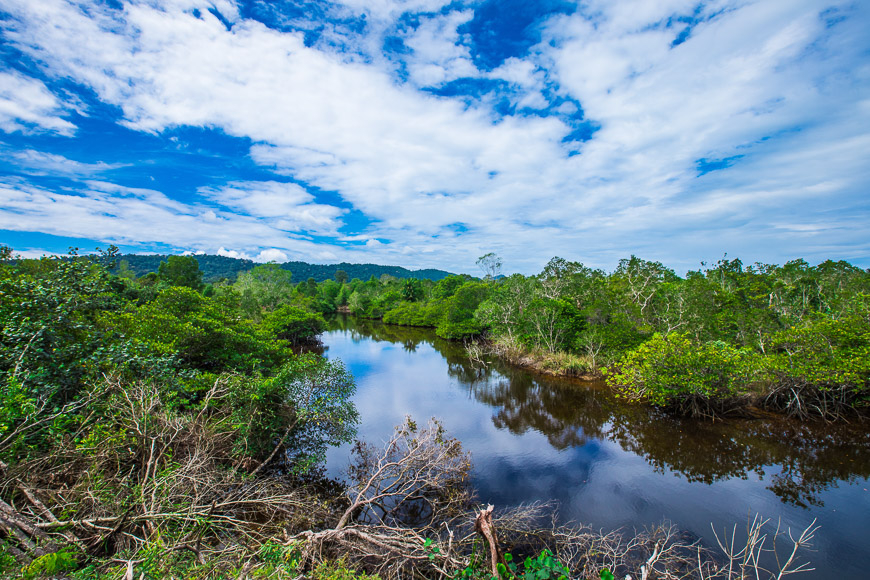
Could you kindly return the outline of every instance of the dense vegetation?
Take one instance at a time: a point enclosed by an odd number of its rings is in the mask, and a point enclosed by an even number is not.
[[[198,569],[200,575],[241,566],[257,554],[257,545],[278,534],[291,514],[309,527],[327,512],[310,509],[323,492],[305,487],[328,446],[353,440],[357,414],[349,398],[354,390],[353,379],[340,364],[312,354],[295,354],[290,348],[315,339],[325,323],[305,299],[260,307],[255,317],[245,314],[255,308],[243,292],[229,286],[209,298],[200,293],[201,276],[194,258],[176,257],[161,264],[158,275],[135,280],[110,275],[105,267],[115,256],[9,261],[11,250],[4,248],[0,268],[0,381],[0,571],[12,577],[41,577],[69,573],[78,578],[119,577],[126,565],[129,577],[164,578],[170,569]]]
[[[302,281],[312,278],[318,283],[335,277],[337,272],[344,272],[348,278],[359,278],[365,280],[373,276],[379,278],[385,274],[394,277],[439,280],[451,274],[445,271],[433,269],[410,270],[397,266],[387,266],[372,264],[352,264],[348,263],[328,264],[314,264],[296,261],[279,264],[281,268],[288,271],[296,281]],[[234,281],[239,274],[252,270],[257,264],[251,260],[211,255],[195,255],[205,283],[212,283],[224,280]],[[164,255],[143,255],[127,254],[120,255],[112,272],[116,274],[138,278],[150,273],[156,273],[161,264],[171,257]]]
[[[207,285],[196,257],[170,256],[141,277],[122,263],[113,275],[117,253],[38,260],[13,259],[11,248],[1,247],[0,258],[0,574],[7,577],[132,578],[351,578],[353,567],[394,577],[584,576],[674,570],[703,578],[724,577],[709,553],[682,540],[673,528],[663,527],[626,539],[569,526],[529,529],[546,514],[531,510],[502,513],[476,509],[468,488],[469,458],[435,421],[420,426],[409,418],[383,449],[358,442],[346,489],[322,478],[318,468],[328,446],[352,441],[358,416],[350,401],[354,381],[339,362],[299,351],[326,327],[322,313],[344,310],[394,323],[433,326],[442,337],[457,339],[487,334],[503,354],[513,349],[570,368],[592,371],[613,364],[613,383],[627,394],[663,404],[733,396],[764,383],[770,399],[821,405],[857,407],[865,403],[867,386],[867,273],[843,263],[746,269],[732,261],[681,279],[660,265],[631,258],[610,275],[555,259],[539,277],[497,277],[497,256],[484,256],[485,281],[455,275],[439,280],[399,279],[386,274],[363,281],[341,271],[320,284],[312,277],[296,283],[291,272],[275,264],[255,266],[230,280]],[[497,552],[500,542],[532,556],[516,565]],[[813,536],[809,528],[796,544]]]
[[[870,399],[870,273],[845,262],[826,261],[814,267],[799,259],[780,266],[757,264],[745,267],[740,260],[725,260],[681,277],[660,263],[630,257],[609,274],[555,257],[538,276],[497,277],[497,259],[484,280],[452,275],[436,283],[385,277],[341,285],[328,281],[309,292],[324,313],[339,305],[358,316],[381,318],[387,323],[435,327],[439,336],[458,340],[486,336],[488,349],[513,361],[560,374],[591,375],[605,373],[608,383],[630,399],[642,400],[698,415],[715,414],[751,403],[801,416],[816,415],[831,417],[867,409]],[[470,346],[470,355],[477,356],[480,346]]]

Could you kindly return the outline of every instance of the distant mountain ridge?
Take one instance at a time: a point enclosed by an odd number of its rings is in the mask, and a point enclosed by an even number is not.
[[[280,267],[291,272],[296,283],[313,278],[318,282],[334,278],[336,270],[346,271],[349,280],[356,278],[367,280],[372,276],[379,278],[384,274],[400,278],[408,278],[429,279],[435,281],[442,279],[452,274],[443,270],[431,269],[409,270],[403,267],[372,264],[353,264],[344,262],[336,264],[314,264],[298,261],[281,263]],[[239,273],[250,270],[259,264],[250,260],[212,255],[196,255],[205,282],[212,283],[222,279],[235,280]],[[157,272],[161,262],[165,261],[168,255],[148,255],[126,254],[118,256],[116,265],[125,260],[130,269],[139,277],[151,272]]]

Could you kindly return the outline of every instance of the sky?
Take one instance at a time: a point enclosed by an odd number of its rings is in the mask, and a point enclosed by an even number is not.
[[[206,253],[268,261],[377,263],[479,274],[474,261],[489,251],[502,256],[505,272],[538,273],[553,256],[612,271],[620,259],[635,255],[684,272],[723,257],[778,264],[801,257],[814,264],[831,258],[870,268],[870,4],[865,0],[453,0],[0,0],[0,241],[27,257],[114,245],[129,253]]]

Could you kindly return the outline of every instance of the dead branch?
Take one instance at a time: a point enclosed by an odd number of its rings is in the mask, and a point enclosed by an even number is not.
[[[462,450],[458,440],[446,437],[442,425],[433,419],[422,431],[409,417],[405,423],[397,427],[393,436],[379,452],[369,445],[358,443],[354,450],[356,461],[348,471],[352,481],[349,491],[351,503],[336,525],[336,529],[342,529],[357,513],[359,519],[385,525],[416,519],[432,520],[439,512],[450,511],[466,498],[461,493],[452,498],[448,494],[461,490],[466,482],[470,467],[470,458]]]
[[[492,573],[494,577],[499,577],[498,564],[502,561],[502,557],[499,551],[499,545],[495,529],[492,522],[492,514],[494,506],[490,504],[484,509],[480,511],[475,519],[475,531],[482,535],[486,541],[490,552],[490,564]]]

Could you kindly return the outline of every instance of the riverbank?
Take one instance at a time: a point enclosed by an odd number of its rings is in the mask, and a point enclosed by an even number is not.
[[[480,339],[464,344],[470,360],[482,363],[485,356],[494,356],[514,366],[542,374],[558,377],[572,378],[587,381],[600,381],[604,376],[600,369],[595,367],[590,357],[578,355],[560,351],[553,352],[537,349],[531,349],[505,337],[501,337],[495,340]]]
[[[590,349],[591,355],[525,346],[509,334],[489,338],[480,335],[461,339],[444,338],[462,344],[470,361],[485,365],[485,357],[495,357],[513,366],[544,375],[589,381],[604,381],[617,396],[636,403],[653,405],[678,415],[715,419],[726,416],[755,417],[773,413],[805,420],[820,419],[827,421],[870,420],[870,400],[866,397],[867,387],[862,384],[868,363],[855,352],[850,360],[833,359],[815,351],[804,351],[804,358],[797,362],[783,356],[760,353],[719,342],[700,343],[685,335],[675,333],[668,335],[656,335],[604,366],[600,348]],[[388,326],[433,329],[432,325],[383,322],[381,318],[362,317]]]

